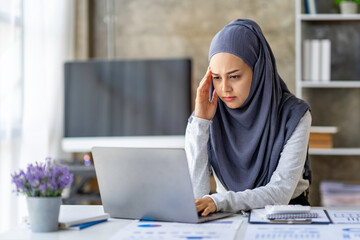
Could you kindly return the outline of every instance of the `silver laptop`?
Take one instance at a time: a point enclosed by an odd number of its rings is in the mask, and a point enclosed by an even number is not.
[[[105,147],[94,147],[92,151],[97,178],[104,211],[114,218],[142,219],[149,220],[168,221],[192,223],[198,223],[232,215],[232,213],[216,213],[206,217],[200,217],[196,210],[188,166],[184,149],[135,148]]]

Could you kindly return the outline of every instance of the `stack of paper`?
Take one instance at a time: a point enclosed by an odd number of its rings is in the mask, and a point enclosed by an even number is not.
[[[321,202],[323,206],[327,207],[334,206],[360,206],[360,184],[345,184],[341,182],[327,181],[323,181],[320,185],[321,198]]]

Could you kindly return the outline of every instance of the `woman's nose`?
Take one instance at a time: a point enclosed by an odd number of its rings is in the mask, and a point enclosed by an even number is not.
[[[225,79],[222,84],[222,91],[225,92],[231,92],[232,88],[228,80],[226,79]]]

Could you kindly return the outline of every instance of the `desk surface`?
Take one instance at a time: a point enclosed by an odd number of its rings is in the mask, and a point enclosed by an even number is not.
[[[12,240],[23,239],[32,239],[41,240],[56,239],[60,240],[79,239],[84,239],[88,240],[97,239],[109,239],[115,234],[122,228],[131,223],[133,220],[118,219],[110,218],[107,222],[96,225],[85,229],[79,230],[60,230],[56,232],[46,233],[32,233],[29,227],[25,223],[17,226],[7,232],[0,234],[0,239]],[[245,237],[246,230],[248,226],[248,221],[247,217],[244,217],[239,214],[232,216],[227,219],[242,219],[243,222],[237,232],[235,239],[244,239]],[[61,207],[70,208],[86,208],[90,211],[97,211],[102,210],[102,206],[90,205],[64,205]],[[353,207],[351,208],[326,208],[329,209],[356,210],[360,210],[360,208]],[[322,208],[314,208],[317,209],[324,209]]]
[[[102,240],[110,239],[120,229],[131,223],[133,220],[118,219],[110,218],[107,222],[99,224],[80,230],[60,230],[55,232],[45,233],[32,233],[29,227],[25,223],[19,225],[0,235],[0,240],[25,240],[29,239],[34,240],[50,240],[48,239],[65,240],[76,239],[97,240],[101,239]],[[245,219],[241,226],[236,235],[236,239],[244,239],[247,223],[247,218],[238,214],[228,218]],[[89,209],[89,211],[98,211],[103,206],[95,205],[64,205],[61,207],[69,208],[84,207]]]

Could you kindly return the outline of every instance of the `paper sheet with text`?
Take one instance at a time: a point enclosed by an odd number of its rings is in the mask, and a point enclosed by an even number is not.
[[[123,240],[138,239],[157,240],[164,239],[168,240],[185,239],[230,239],[228,240],[234,239],[237,232],[242,222],[242,219],[224,219],[222,220],[217,220],[204,223],[195,224],[179,223],[168,222],[148,221],[140,221],[136,220],[124,228],[118,231],[110,240]]]
[[[246,235],[244,239],[249,240],[293,240],[291,239],[301,240],[360,240],[360,226],[354,225],[337,225],[333,224],[325,225],[311,225],[309,224],[289,225],[281,224],[283,225],[263,224],[249,224],[247,228]]]
[[[360,224],[360,211],[350,210],[327,210],[328,214],[330,218],[334,224]]]

